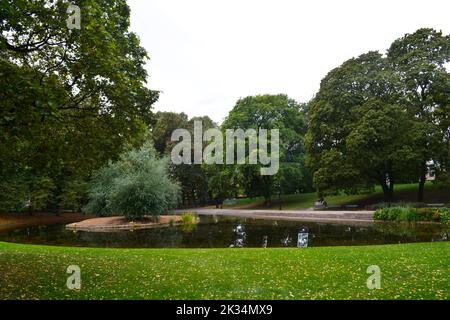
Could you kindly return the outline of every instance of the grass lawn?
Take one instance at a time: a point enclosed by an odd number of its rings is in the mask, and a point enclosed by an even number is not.
[[[337,195],[325,197],[328,205],[358,204],[362,205],[378,203],[383,201],[383,193],[380,186],[376,186],[375,192],[367,194],[349,195],[342,193]],[[286,195],[281,195],[282,207],[285,210],[298,210],[310,208],[314,206],[314,202],[318,199],[317,195],[314,191],[313,193]],[[450,190],[439,189],[436,185],[429,182],[425,186],[424,201],[430,203],[450,203]],[[271,208],[264,206],[264,199],[260,197],[252,199],[238,199],[236,204],[223,206],[228,208],[255,209],[261,209],[278,208],[278,196],[273,196]],[[395,186],[394,197],[394,201],[400,201],[415,202],[417,196],[418,184],[399,184]]]
[[[54,247],[0,243],[0,299],[450,299],[450,266],[449,262],[450,243],[438,243],[351,247],[326,247],[302,249],[289,248],[283,249],[105,249]],[[82,289],[74,292],[66,288],[66,268],[73,264],[81,267]],[[369,290],[366,285],[368,275],[366,271],[369,265],[378,265],[381,269],[381,289]]]

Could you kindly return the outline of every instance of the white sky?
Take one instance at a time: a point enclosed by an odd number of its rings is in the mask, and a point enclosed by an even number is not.
[[[351,0],[145,0],[128,0],[131,10],[131,29],[138,34],[151,59],[147,64],[150,88],[163,91],[154,110],[184,112],[191,116],[207,115],[220,124],[238,99],[249,95],[285,93],[300,102],[308,102],[318,90],[321,79],[332,69],[350,58],[371,50],[385,51],[394,40],[421,27],[431,27],[448,34],[450,30],[450,0],[379,0],[373,1]]]

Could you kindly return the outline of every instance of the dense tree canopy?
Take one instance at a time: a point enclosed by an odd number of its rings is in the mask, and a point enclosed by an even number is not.
[[[397,173],[396,168],[401,167],[403,160],[410,150],[408,146],[408,125],[404,111],[398,105],[401,95],[401,84],[395,72],[379,52],[370,52],[357,58],[349,60],[339,67],[331,71],[322,81],[319,92],[310,105],[310,124],[307,138],[310,157],[308,162],[315,170],[314,180],[316,187],[323,190],[333,188],[353,189],[375,183],[381,183],[387,197],[393,191],[388,189],[386,179],[391,180],[389,185],[392,189]]]
[[[307,136],[309,163],[314,171],[314,183],[319,190],[334,189],[344,189],[352,191],[361,186],[370,186],[377,182],[382,186],[387,200],[392,200],[395,181],[420,181],[418,200],[422,202],[427,160],[437,161],[444,170],[448,162],[449,112],[449,74],[444,66],[449,60],[450,38],[430,29],[420,29],[415,33],[396,40],[392,45],[386,57],[377,52],[371,52],[347,61],[339,67],[333,70],[322,80],[319,92],[309,105],[309,130]]]
[[[227,168],[239,183],[244,193],[250,196],[261,195],[269,201],[274,192],[294,193],[308,190],[308,174],[304,164],[305,153],[303,140],[306,129],[305,117],[301,105],[281,93],[280,95],[270,95],[250,96],[239,100],[226,118],[222,126],[222,130],[231,129],[257,129],[278,129],[280,137],[280,168],[277,175],[260,175],[261,164],[248,164],[249,153],[246,154],[247,160],[245,165],[238,165]],[[269,145],[268,152],[272,149]]]
[[[402,101],[414,122],[414,129],[416,134],[414,138],[414,149],[417,154],[415,164],[417,168],[416,172],[420,182],[418,197],[418,201],[422,201],[425,179],[427,168],[426,164],[430,159],[437,162],[442,172],[448,171],[450,167],[449,163],[450,155],[449,147],[450,135],[450,74],[445,66],[450,60],[450,35],[445,35],[432,29],[420,29],[412,34],[408,34],[394,42],[388,50],[388,59],[398,73],[402,80],[405,97]]]
[[[36,0],[1,1],[0,8],[0,171],[1,180],[0,189],[23,189],[23,194],[29,194],[28,198],[31,209],[40,209],[52,203],[57,206],[77,199],[76,189],[84,190],[83,183],[92,170],[118,155],[126,144],[140,144],[152,117],[151,106],[158,97],[158,93],[148,89],[145,85],[147,75],[144,65],[147,55],[135,34],[129,31],[129,9],[125,0],[105,1],[82,0],[72,2],[80,7],[82,16],[81,29],[68,29],[66,24],[69,1]],[[47,201],[31,199],[34,192],[43,189],[33,181],[48,181]],[[24,201],[21,195],[15,199],[5,199],[17,206]],[[25,187],[22,180],[29,181]]]
[[[439,179],[450,182],[450,74],[447,66],[450,61],[450,37],[432,29],[420,29],[393,42],[386,55],[372,51],[348,60],[325,76],[315,97],[307,104],[300,104],[283,94],[250,96],[238,100],[222,125],[215,124],[208,116],[190,118],[184,113],[164,112],[152,113],[152,106],[160,94],[148,88],[145,64],[148,57],[137,36],[130,29],[130,10],[125,0],[87,0],[63,1],[41,0],[5,0],[0,3],[0,211],[17,210],[71,209],[78,210],[87,203],[90,189],[90,212],[109,213],[116,211],[132,216],[134,210],[139,213],[159,213],[173,206],[178,187],[172,187],[172,179],[179,182],[180,204],[186,206],[197,205],[240,195],[264,196],[268,204],[273,195],[311,191],[313,183],[319,192],[343,190],[353,192],[380,184],[387,200],[392,200],[395,183],[419,181],[418,201],[422,201],[426,173],[430,162],[434,162]],[[246,153],[245,164],[192,164],[170,165],[167,172],[159,158],[169,156],[176,142],[170,141],[174,129],[186,129],[194,136],[194,121],[202,121],[203,133],[210,128],[220,128],[225,141],[226,129],[278,129],[280,134],[280,167],[275,175],[262,175],[260,169],[268,165],[249,163],[250,154]],[[99,196],[115,178],[108,175],[136,162],[142,164],[142,173],[137,169],[121,180],[114,180],[116,193],[105,203]],[[77,5],[81,12],[80,28],[68,28],[68,5]],[[160,197],[153,188],[166,188],[170,200]],[[162,202],[161,207],[146,208],[155,198]],[[161,179],[160,183],[149,179],[152,174]],[[231,153],[224,147],[224,158]],[[271,154],[270,136],[269,143],[267,156]],[[152,184],[144,184],[147,176]],[[257,149],[258,156],[266,151]],[[94,171],[96,179],[89,180]],[[151,139],[155,147],[148,147]],[[203,140],[203,148],[210,143]]]
[[[176,142],[171,141],[172,132],[177,129],[187,129],[193,137],[194,133],[194,122],[199,120],[202,124],[203,132],[210,128],[216,128],[217,124],[213,122],[208,116],[200,117],[194,117],[189,120],[187,115],[183,113],[165,112],[157,112],[155,115],[155,121],[153,126],[152,135],[157,151],[161,154],[169,156]],[[189,206],[201,204],[206,204],[211,201],[213,196],[208,186],[208,175],[207,171],[211,170],[200,164],[180,164],[171,166],[171,173],[175,179],[179,180],[181,187],[181,204],[184,206]],[[194,152],[192,148],[191,155]]]

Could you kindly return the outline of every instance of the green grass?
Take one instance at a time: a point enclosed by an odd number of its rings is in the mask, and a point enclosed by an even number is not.
[[[328,247],[301,249],[290,248],[282,249],[105,249],[54,247],[0,243],[0,299],[449,299],[449,255],[450,243],[435,243],[353,247]],[[82,288],[78,292],[66,289],[66,268],[73,264],[81,267]],[[366,285],[368,275],[366,271],[369,265],[378,265],[381,269],[381,289],[369,290]]]
[[[329,196],[325,197],[329,206],[337,205],[354,204],[365,205],[383,202],[383,193],[380,186],[376,186],[375,192],[371,193],[352,195],[348,195],[344,193],[337,195]],[[316,192],[300,194],[286,195],[281,195],[282,209],[289,210],[298,210],[307,209],[313,207],[318,198]],[[439,189],[436,185],[429,183],[425,184],[424,201],[431,203],[450,203],[450,190]],[[237,199],[237,204],[224,206],[230,208],[263,209],[278,208],[278,196],[274,196],[271,207],[264,206],[264,199],[261,197],[250,199]],[[399,184],[395,186],[394,195],[396,201],[416,202],[418,184]]]
[[[446,224],[450,222],[450,208],[422,208],[404,207],[397,206],[391,207],[377,209],[374,214],[374,220],[397,221],[429,221],[440,222]]]

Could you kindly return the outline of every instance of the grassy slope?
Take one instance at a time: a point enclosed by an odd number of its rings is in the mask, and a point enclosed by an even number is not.
[[[351,195],[342,194],[334,196],[327,196],[326,199],[329,205],[360,204],[364,205],[377,203],[383,201],[383,195],[381,187],[377,186],[374,193],[369,194]],[[305,209],[313,207],[314,203],[317,199],[317,193],[306,193],[302,194],[286,195],[282,196],[282,208],[286,210]],[[434,203],[450,203],[450,190],[445,190],[439,189],[431,183],[427,183],[424,195],[425,199],[425,202]],[[415,202],[417,194],[418,184],[400,184],[395,186],[395,201],[402,201]],[[224,207],[245,208],[256,208],[261,209],[268,208],[263,205],[263,198],[256,198],[254,199],[242,199],[238,204]],[[271,208],[278,208],[278,197],[274,196]]]
[[[51,247],[0,243],[0,299],[87,299],[294,299],[421,299],[449,299],[449,255],[450,243],[439,243],[354,247],[327,247],[303,249],[106,249]],[[82,287],[79,292],[68,290],[65,285],[67,277],[66,268],[73,263],[81,267]],[[368,290],[366,284],[368,265],[379,265],[382,273],[382,288],[378,290]]]

